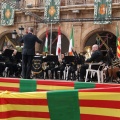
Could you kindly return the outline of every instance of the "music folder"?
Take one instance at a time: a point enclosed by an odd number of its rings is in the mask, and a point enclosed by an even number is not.
[[[8,49],[7,49],[3,52],[3,56],[8,56],[8,57],[12,56],[12,54],[14,50]]]

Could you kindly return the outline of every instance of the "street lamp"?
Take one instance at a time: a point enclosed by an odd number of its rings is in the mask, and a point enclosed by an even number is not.
[[[19,35],[22,36],[23,36],[24,28],[21,26],[19,29]]]
[[[16,39],[17,37],[17,33],[15,29],[12,33],[12,39]]]
[[[19,29],[19,36],[22,37],[23,36],[24,28],[21,26]],[[17,37],[17,33],[15,29],[12,33],[12,39],[16,39]]]

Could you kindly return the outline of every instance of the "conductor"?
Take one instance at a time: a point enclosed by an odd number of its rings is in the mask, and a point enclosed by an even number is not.
[[[33,35],[33,28],[29,27],[28,30],[28,34],[27,34],[20,39],[20,42],[24,43],[23,49],[22,52],[22,74],[21,72],[22,78],[27,79],[31,79],[30,76],[31,75],[32,61],[35,54],[35,44],[37,41],[40,45],[42,42],[42,41],[38,39],[36,35]]]

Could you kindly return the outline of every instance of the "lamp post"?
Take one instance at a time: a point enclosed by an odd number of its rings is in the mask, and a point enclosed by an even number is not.
[[[19,29],[19,35],[22,37],[23,36],[24,28],[21,26]]]
[[[12,33],[12,39],[16,39],[17,37],[17,33],[15,29]]]
[[[18,35],[21,39],[23,36],[24,29],[21,25],[21,27],[17,29],[19,29],[19,34],[15,31],[17,30],[13,30],[12,35],[12,39],[15,40],[16,40],[16,39]],[[19,41],[15,41],[18,43],[18,46],[16,46],[17,51],[20,51],[21,53],[22,48],[21,43]]]
[[[19,29],[19,36],[22,37],[23,36],[24,28],[21,26]],[[16,39],[18,34],[17,33],[15,29],[12,33],[12,39]]]

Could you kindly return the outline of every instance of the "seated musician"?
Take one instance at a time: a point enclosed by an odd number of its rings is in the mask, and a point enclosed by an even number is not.
[[[4,57],[2,55],[2,51],[0,51],[0,77],[3,77],[3,71],[5,70]]]
[[[49,79],[48,71],[54,68],[55,68],[55,62],[47,62],[47,65],[45,70],[44,71],[46,74],[46,79]],[[53,74],[51,72],[51,79],[53,79]]]
[[[59,78],[58,75],[58,71],[60,71],[60,75],[60,79],[62,79],[63,73],[64,70],[66,65],[65,61],[64,54],[61,54],[61,59],[58,60],[58,62],[57,67],[56,67],[52,69],[51,68],[52,77],[52,79],[55,72],[55,79],[58,79]]]
[[[86,68],[87,70],[89,66],[90,65],[86,63],[90,63],[92,62],[96,63],[101,62],[103,58],[102,52],[100,51],[98,45],[96,44],[95,43],[92,47],[92,53],[90,59],[89,57],[86,61],[85,60],[86,64],[83,64],[80,69],[80,81],[84,81],[84,78],[86,74]],[[97,65],[97,67],[98,67],[98,66]]]
[[[68,79],[71,80],[69,79],[76,80],[75,72],[77,69],[77,64],[75,60],[74,62],[72,62],[70,63],[70,67],[68,71]]]
[[[21,63],[21,59],[16,58],[17,51],[18,50],[14,49],[13,53],[10,59],[12,62],[13,60],[13,65],[12,63],[13,68],[13,72],[12,75],[13,73],[16,77],[20,77],[20,76],[22,69]]]
[[[14,76],[16,71],[17,71],[17,67],[16,63],[13,58],[12,54],[9,56],[5,55],[4,57],[5,61],[5,67],[8,67],[9,73],[9,77],[13,77]],[[9,47],[5,46],[3,49],[4,50],[3,53],[4,56],[4,53],[6,49],[11,50],[7,48]],[[14,55],[14,52],[13,53]]]

